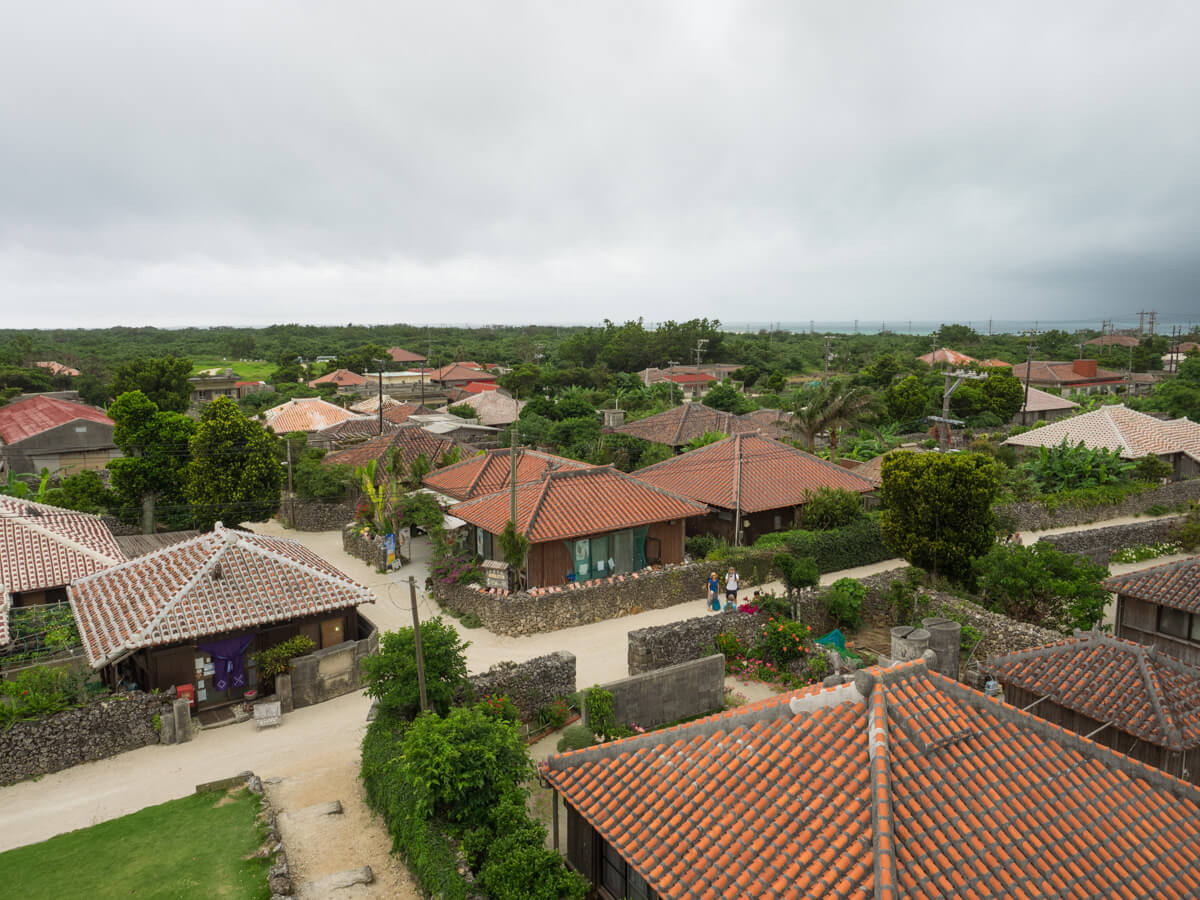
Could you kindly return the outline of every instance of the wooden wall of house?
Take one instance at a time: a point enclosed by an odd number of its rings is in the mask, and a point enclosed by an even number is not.
[[[1111,726],[1098,731],[1103,722],[1064,707],[1047,698],[1029,710],[1032,714],[1074,733],[1085,736],[1096,732],[1090,740],[1152,767],[1182,778],[1181,771],[1187,770],[1187,780],[1200,785],[1200,749],[1192,749],[1184,753],[1168,751],[1165,747],[1143,740]],[[1038,695],[1012,685],[1004,684],[1005,702],[1017,708],[1024,708],[1038,699]]]
[[[594,828],[569,804],[564,804],[566,811],[567,835],[566,858],[568,864],[590,882],[594,883],[597,879],[599,864],[599,847]]]
[[[666,564],[682,563],[684,555],[685,525],[686,520],[680,519],[673,522],[661,522],[650,525],[647,532],[647,540],[657,538],[661,543],[661,563]],[[650,559],[651,553],[648,546],[646,556]]]
[[[64,585],[40,590],[21,592],[14,592],[11,596],[11,603],[13,607],[21,607],[62,603],[68,602],[67,589]]]
[[[573,570],[573,560],[566,542],[560,540],[531,544],[528,563],[530,586],[535,587],[555,586],[567,583],[566,574]]]
[[[1145,645],[1157,647],[1167,654],[1175,657],[1190,665],[1200,666],[1200,645],[1185,639],[1157,632],[1159,605],[1124,595],[1119,595],[1116,617],[1116,636]]]
[[[734,536],[734,523],[732,510],[724,510],[713,506],[711,513],[687,519],[685,528],[686,536],[692,536],[706,534],[712,535],[728,543],[732,543]]]

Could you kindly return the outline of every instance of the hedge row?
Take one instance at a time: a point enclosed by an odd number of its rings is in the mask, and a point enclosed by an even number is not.
[[[896,556],[882,540],[879,513],[871,513],[842,528],[820,531],[794,530],[763,535],[754,545],[754,550],[787,551],[798,557],[809,557],[815,561],[820,572],[825,573],[885,561]]]
[[[466,900],[470,892],[468,883],[458,871],[456,855],[451,841],[417,811],[417,805],[404,786],[404,778],[397,777],[396,770],[400,764],[396,747],[400,730],[394,721],[382,716],[370,724],[363,741],[361,774],[368,803],[374,811],[381,815],[393,840],[393,850],[401,854],[411,872],[427,894],[450,900]]]

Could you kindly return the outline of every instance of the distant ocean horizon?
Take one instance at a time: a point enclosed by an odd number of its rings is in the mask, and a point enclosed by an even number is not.
[[[736,333],[753,332],[764,330],[844,334],[878,334],[884,331],[900,334],[930,334],[944,325],[956,324],[965,325],[982,334],[1019,334],[1031,329],[1040,331],[1059,330],[1071,333],[1081,331],[1101,331],[1101,319],[1073,319],[1069,320],[1031,319],[1003,320],[999,319],[951,320],[898,320],[860,319],[835,321],[809,320],[805,321],[747,322],[722,321],[723,330]],[[1170,335],[1173,325],[1189,331],[1200,318],[1193,317],[1158,315],[1155,321],[1154,333]],[[1140,324],[1135,315],[1132,319],[1111,319],[1112,327],[1115,331],[1137,330]]]

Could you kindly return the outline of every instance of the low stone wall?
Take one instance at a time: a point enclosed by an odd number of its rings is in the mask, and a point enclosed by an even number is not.
[[[519,593],[483,589],[473,585],[437,585],[433,591],[441,606],[461,613],[474,612],[491,632],[516,636],[550,631],[611,619],[652,609],[665,608],[685,602],[694,602],[698,611],[704,608],[707,576],[711,569],[710,563],[687,563],[552,589],[545,588]],[[743,589],[751,587],[754,583],[747,579],[742,582]]]
[[[63,711],[32,722],[16,722],[7,730],[0,731],[0,785],[12,784],[30,777],[58,771],[81,763],[107,758],[123,752],[159,742],[160,738],[154,722],[155,716],[170,716],[163,696],[136,691],[112,696],[94,702],[85,707]]]
[[[311,532],[337,530],[356,518],[356,502],[348,501],[329,503],[299,498],[288,498],[285,493],[277,516],[286,527],[302,531]]]
[[[289,711],[285,695],[290,691],[291,708],[301,708],[361,689],[365,682],[365,673],[361,663],[363,658],[379,651],[379,634],[377,630],[365,639],[348,641],[290,660],[290,677],[276,686],[285,712]]]
[[[724,709],[725,658],[717,654],[654,670],[602,685],[603,689],[612,693],[614,717],[617,723],[623,725],[635,724],[648,729],[690,717]],[[584,721],[587,725],[586,707]]]
[[[1156,543],[1166,539],[1171,529],[1182,517],[1169,516],[1147,521],[1040,537],[1039,542],[1045,542],[1064,552],[1082,555],[1101,565],[1107,565],[1111,554],[1119,549]]]
[[[534,721],[538,711],[559,698],[568,696],[576,691],[576,657],[571,653],[561,651],[519,663],[508,661],[496,664],[485,672],[469,678],[477,698],[493,695],[501,695],[509,698],[518,709],[523,720]]]
[[[375,569],[380,571],[386,567],[386,547],[383,538],[369,533],[358,533],[353,525],[345,524],[342,531],[343,550],[350,555],[362,560]]]
[[[1200,500],[1200,478],[1171,483],[1127,497],[1118,504],[1081,507],[1065,506],[1051,511],[1037,502],[1019,502],[997,505],[995,510],[998,515],[1009,517],[1016,522],[1017,531],[1039,530],[1093,522],[1146,512],[1150,507],[1158,505],[1171,507],[1177,504]]]
[[[765,613],[750,614],[732,611],[704,615],[678,622],[631,631],[627,638],[627,664],[630,675],[639,675],[699,658],[715,652],[715,642],[718,635],[727,632],[734,634],[743,646],[753,645],[761,636],[767,617]]]

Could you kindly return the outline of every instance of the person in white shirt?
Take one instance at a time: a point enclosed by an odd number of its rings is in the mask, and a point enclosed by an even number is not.
[[[739,586],[739,576],[734,567],[730,566],[725,577],[725,586],[726,600],[727,604],[736,604],[737,597],[737,593]]]

